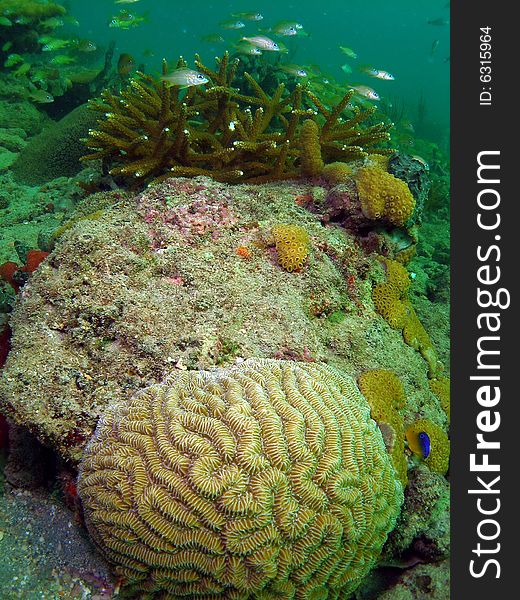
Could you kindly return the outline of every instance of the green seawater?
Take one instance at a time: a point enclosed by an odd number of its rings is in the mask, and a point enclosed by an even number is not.
[[[285,46],[287,52],[266,52],[253,60],[248,57],[248,70],[256,76],[265,64],[272,68],[294,65],[314,75],[301,80],[330,108],[353,86],[370,86],[381,99],[373,101],[353,97],[357,108],[375,104],[379,109],[362,127],[393,120],[390,145],[408,160],[421,162],[427,189],[422,200],[420,218],[407,228],[389,228],[382,232],[379,224],[365,237],[366,231],[360,229],[358,239],[348,230],[349,245],[342,246],[344,236],[336,222],[318,229],[320,194],[318,178],[316,203],[305,216],[307,194],[294,197],[298,205],[279,203],[292,220],[293,215],[302,214],[302,223],[314,223],[320,243],[314,250],[321,263],[312,256],[303,273],[282,273],[300,294],[299,279],[310,273],[317,277],[316,294],[303,291],[301,305],[305,310],[294,318],[295,331],[307,331],[307,322],[323,333],[323,347],[344,361],[358,352],[352,361],[360,371],[379,365],[388,369],[387,361],[397,366],[409,392],[406,419],[432,416],[449,431],[439,404],[430,393],[421,356],[407,364],[404,350],[401,365],[399,356],[388,357],[385,340],[391,340],[393,349],[400,333],[390,331],[384,320],[370,309],[370,286],[377,283],[368,267],[371,253],[383,253],[389,249],[383,244],[371,248],[372,233],[393,248],[406,248],[416,242],[416,254],[406,266],[411,278],[409,298],[449,376],[449,249],[450,24],[449,3],[446,0],[140,0],[117,4],[114,0],[54,0],[68,10],[62,25],[43,30],[40,23],[32,29],[0,10],[0,268],[6,263],[16,262],[19,280],[0,272],[0,371],[10,348],[8,324],[13,324],[14,340],[5,370],[27,378],[27,390],[45,372],[46,350],[43,356],[29,355],[21,338],[27,334],[28,347],[42,353],[38,345],[43,329],[36,320],[31,331],[22,320],[37,302],[44,302],[45,319],[52,313],[52,340],[63,338],[62,348],[68,360],[69,344],[77,344],[79,363],[100,370],[104,382],[103,362],[118,354],[119,334],[123,342],[121,348],[134,348],[123,336],[133,329],[116,321],[114,338],[110,319],[94,313],[103,308],[89,291],[88,281],[99,282],[97,270],[106,275],[100,286],[118,286],[128,275],[119,272],[119,249],[105,263],[96,263],[98,238],[92,243],[92,264],[78,255],[84,289],[70,269],[66,251],[75,252],[72,245],[53,245],[76,229],[100,224],[110,232],[112,217],[104,210],[113,202],[126,209],[126,180],[106,174],[109,167],[99,161],[80,163],[79,157],[88,152],[80,142],[70,145],[79,151],[71,173],[59,169],[66,165],[41,160],[43,178],[25,179],[19,173],[30,172],[36,160],[26,160],[25,149],[39,143],[40,136],[90,98],[97,96],[104,84],[117,95],[132,78],[120,78],[116,70],[121,55],[131,55],[136,69],[158,78],[165,59],[171,69],[181,56],[195,69],[195,53],[208,68],[225,52],[236,53],[236,44],[243,37],[265,35]],[[31,478],[41,468],[25,457],[24,438],[11,436],[11,447],[3,447],[0,417],[0,599],[55,600],[55,598],[106,597],[115,584],[88,544],[85,532],[61,499],[67,493],[68,471],[48,460],[48,479],[39,489],[13,494],[6,466],[11,457],[23,455],[22,476],[27,472]],[[269,317],[286,311],[284,296],[270,291],[266,268],[281,269],[274,259],[274,247],[264,248],[264,232],[272,225],[261,209],[249,219],[249,209],[243,209],[248,226],[242,225],[244,237],[235,239],[230,227],[226,243],[233,238],[232,256],[215,254],[203,249],[198,257],[203,268],[191,281],[191,241],[184,248],[155,248],[145,235],[131,246],[135,259],[122,259],[132,277],[128,277],[129,306],[141,299],[141,286],[147,277],[160,279],[159,294],[168,281],[175,293],[187,286],[181,308],[191,307],[189,295],[207,289],[211,291],[211,281],[203,279],[214,256],[236,265],[237,279],[221,289],[214,298],[230,297],[229,306],[233,306],[233,287],[248,281],[241,274],[260,262],[258,281],[261,284],[249,295],[259,302],[266,288],[274,300],[268,310],[258,311],[258,323],[270,325]],[[375,569],[355,594],[359,600],[377,600],[409,564],[396,558],[401,540],[421,539],[423,529],[441,549],[448,547],[448,482],[424,468],[410,488],[416,496],[407,505],[396,536],[394,569]],[[236,328],[224,322],[213,354],[216,367],[229,365],[242,356],[242,327],[257,316],[242,311],[237,301]],[[180,335],[173,348],[180,352],[167,357],[184,365],[183,351],[195,363],[197,347],[206,350],[206,340],[199,334],[204,311],[211,316],[204,294],[189,314],[194,334]],[[48,268],[35,287],[37,293],[22,291],[29,277],[24,267],[29,250],[56,251],[46,260],[55,271],[52,277]],[[109,71],[97,90],[89,88],[91,81],[72,83],[72,72],[101,71],[108,51],[115,44]],[[74,382],[89,395],[90,378],[72,369],[58,382],[65,389]],[[277,354],[298,360],[315,360],[308,348],[286,347],[285,337]],[[302,27],[297,36],[278,36],[272,29],[284,21],[298,23]],[[134,367],[121,371],[129,390],[133,380],[150,381],[156,370],[141,376]],[[445,586],[446,563],[429,591],[415,597],[426,600]],[[117,28],[109,25],[122,13],[141,21],[137,27]],[[65,47],[53,51],[44,51],[41,36],[65,41]],[[175,195],[165,197],[164,213],[180,206]],[[173,261],[187,256],[185,282]],[[390,73],[391,80],[370,77],[369,67]],[[242,20],[245,26],[237,29],[227,29],[220,24],[229,20]],[[43,146],[46,158],[64,146],[62,142]],[[236,252],[245,243],[254,257],[246,261]],[[261,13],[258,22],[231,13]],[[298,78],[285,78],[286,89],[293,91]],[[402,556],[410,556],[413,563],[415,549],[409,543]],[[88,194],[99,191],[116,190],[100,199]],[[57,67],[52,61],[59,57],[72,62]],[[85,126],[74,142],[84,138],[92,125]],[[365,329],[359,326],[359,317],[369,315]],[[150,306],[162,306],[153,291]],[[153,322],[145,305],[143,323]],[[51,102],[41,101],[46,92],[55,94]],[[358,56],[350,57],[340,47],[348,47]],[[215,239],[200,238],[210,249]],[[112,248],[99,233],[103,248]],[[119,305],[105,315],[119,314]],[[428,580],[419,570],[418,581]],[[253,339],[252,326],[245,339]],[[121,227],[128,227],[123,213]],[[106,299],[112,297],[112,289],[106,291]],[[148,340],[135,348],[147,348]],[[49,361],[51,376],[55,358]],[[278,85],[276,78],[268,94]],[[327,272],[337,280],[326,280]]]
[[[449,25],[430,25],[428,21],[450,18],[446,0],[372,0],[368,2],[361,0],[302,0],[298,2],[269,0],[247,1],[167,0],[143,0],[130,4],[115,4],[108,0],[70,0],[70,11],[81,23],[76,33],[101,45],[116,41],[115,56],[124,52],[132,54],[138,64],[143,63],[150,72],[159,71],[161,58],[175,61],[180,54],[193,66],[193,55],[198,52],[209,66],[214,58],[243,36],[257,35],[259,28],[268,29],[281,21],[295,21],[301,23],[309,37],[274,38],[286,45],[290,51],[281,61],[303,65],[318,64],[325,75],[341,83],[370,85],[385,101],[405,104],[408,119],[415,125],[421,118],[420,129],[431,139],[447,146],[449,126]],[[148,12],[148,21],[128,30],[108,27],[108,23],[122,8],[138,16]],[[218,26],[220,22],[231,19],[230,13],[259,12],[264,18],[257,22],[243,20],[246,26],[237,30],[226,30]],[[396,77],[394,81],[380,81],[356,70],[361,65],[369,65],[389,72]],[[226,39],[226,44],[201,41],[203,36],[219,33]],[[338,49],[345,45],[357,53],[358,59],[350,59]],[[340,68],[347,62],[354,71],[347,76]],[[418,115],[418,107],[422,103],[424,115]],[[274,56],[267,56],[265,60],[274,61]]]

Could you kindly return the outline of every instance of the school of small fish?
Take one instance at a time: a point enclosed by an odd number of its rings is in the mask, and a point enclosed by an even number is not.
[[[266,53],[278,54],[275,60],[277,70],[297,79],[303,79],[303,83],[310,82],[315,85],[328,85],[332,80],[315,65],[302,65],[283,61],[283,55],[294,51],[293,38],[310,37],[299,20],[282,20],[264,26],[264,14],[252,10],[250,12],[231,12],[227,18],[218,23],[219,31],[200,36],[201,41],[210,45],[227,44],[231,52],[254,60]],[[99,48],[93,40],[76,37],[60,37],[53,32],[67,25],[78,26],[78,20],[66,14],[61,16],[46,18],[40,22],[42,34],[37,40],[41,51],[49,54],[48,62],[54,69],[75,64],[83,53],[95,53]],[[382,98],[376,90],[362,82],[350,81],[354,72],[381,81],[395,81],[395,76],[387,70],[369,65],[354,66],[359,54],[349,46],[339,45],[338,50],[350,60],[338,67],[348,78],[344,85],[355,92],[355,99],[378,101]],[[32,87],[27,97],[36,102],[51,102],[55,99],[45,88],[45,72],[33,65],[20,54],[10,53],[4,61],[4,67],[12,68],[12,74],[19,77],[32,73],[31,81],[41,84],[39,88]],[[118,11],[107,22],[108,27],[124,31],[136,28],[149,21],[148,13],[136,14],[130,7],[141,0],[112,0]],[[166,82],[181,89],[206,84],[209,80],[204,74],[190,68],[174,69],[162,78]],[[136,69],[135,59],[129,54],[122,52],[119,56],[116,71],[122,81]],[[0,28],[24,23],[24,17],[15,17],[4,12],[0,17]],[[427,26],[440,27],[450,25],[447,17],[435,17],[426,21]],[[433,39],[427,61],[433,63],[440,43],[439,39]],[[146,48],[140,53],[145,57],[153,57],[155,52]],[[8,53],[13,43],[9,41],[2,45],[2,52]],[[233,41],[225,37],[233,34],[240,36]],[[258,29],[253,32],[248,31],[254,25]],[[443,62],[449,62],[449,55]],[[448,2],[444,8],[450,8]]]

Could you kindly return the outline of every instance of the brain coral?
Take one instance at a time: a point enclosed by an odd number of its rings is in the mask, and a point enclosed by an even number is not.
[[[251,359],[235,367],[210,371],[185,371],[143,391],[127,403],[111,405],[103,415],[81,463],[78,488],[90,534],[133,591],[145,592],[147,598],[261,599],[284,598],[347,598],[374,564],[400,510],[403,495],[379,433],[353,380],[324,364],[258,359]]]
[[[363,212],[367,218],[378,220],[385,220],[394,225],[399,226],[404,226],[412,214],[415,206],[415,200],[406,183],[393,175],[376,166],[369,166],[359,169],[355,176],[359,197]]]
[[[275,240],[279,261],[282,267],[289,272],[300,271],[303,267],[309,251],[309,237],[305,229],[299,226],[294,225],[280,224],[272,228],[272,234]]]
[[[96,115],[85,105],[81,105],[73,110],[59,121],[46,128],[38,135],[33,138],[22,151],[12,167],[16,180],[27,185],[37,185],[62,176],[71,177],[77,174],[81,170],[82,166],[79,160],[85,152],[85,147],[81,139],[87,135],[89,130],[96,122]]]

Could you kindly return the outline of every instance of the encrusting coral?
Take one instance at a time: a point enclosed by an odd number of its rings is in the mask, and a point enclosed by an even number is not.
[[[410,278],[405,267],[396,261],[388,259],[384,259],[384,263],[386,272],[386,282],[375,285],[372,292],[372,297],[376,311],[387,321],[392,328],[397,329],[402,329],[405,324],[407,316],[406,306],[404,300],[407,296],[408,290],[410,286]]]
[[[425,464],[433,471],[442,475],[446,474],[449,467],[450,447],[450,443],[446,434],[438,424],[426,419],[420,419],[407,428],[405,433],[410,449],[417,455],[424,459]],[[421,432],[427,433],[430,441],[430,451],[428,456],[424,457],[419,441],[418,437]]]
[[[404,407],[405,401],[404,391],[401,382],[392,371],[381,369],[372,369],[361,374],[358,380],[359,388],[370,406],[372,418],[376,421],[382,433],[384,441],[400,480],[405,486],[407,482],[407,463],[404,451],[404,428],[403,419],[399,411]]]
[[[429,377],[436,377],[441,367],[429,335],[420,321],[408,298],[408,292],[411,281],[406,268],[399,262],[384,257],[383,262],[386,272],[386,282],[375,285],[372,291],[372,297],[376,311],[385,319],[392,328],[402,331],[405,342],[419,352],[428,364]]]
[[[445,413],[448,419],[448,423],[450,420],[450,379],[447,377],[441,376],[436,378],[430,379],[428,383],[431,391],[439,400],[441,407]]]
[[[26,145],[12,166],[12,170],[17,181],[29,185],[40,184],[61,176],[72,177],[78,173],[82,166],[80,161],[85,149],[83,144],[80,140],[96,122],[96,114],[85,104],[77,107],[60,120],[46,128]]]
[[[207,599],[342,598],[349,596],[374,564],[401,508],[403,494],[379,432],[370,417],[369,408],[353,380],[324,364],[252,359],[229,369],[183,372],[146,389],[127,402],[110,406],[103,415],[81,463],[78,488],[91,536],[128,585],[128,590],[141,592],[143,598],[203,597]]]
[[[309,251],[309,236],[306,230],[302,227],[296,225],[280,224],[272,227],[272,234],[274,238],[279,261],[282,267],[289,272],[300,271],[303,267]]]
[[[104,90],[100,100],[91,101],[92,108],[105,114],[95,129],[91,130],[86,142],[92,152],[83,159],[102,159],[112,174],[140,184],[171,176],[186,176],[207,175],[219,181],[234,182],[244,181],[261,182],[291,178],[302,174],[317,175],[325,162],[347,161],[367,155],[371,147],[389,139],[389,124],[379,123],[362,129],[358,126],[373,114],[375,107],[367,109],[349,108],[350,116],[344,114],[355,90],[350,90],[336,106],[329,109],[309,90],[299,85],[289,94],[282,82],[270,97],[247,71],[243,75],[251,91],[251,95],[243,94],[232,86],[239,60],[231,60],[226,52],[217,62],[216,70],[208,69],[196,55],[195,67],[209,79],[207,86],[192,86],[186,91],[139,72],[119,97]],[[177,64],[177,68],[187,67],[182,57]],[[392,153],[390,149],[379,149],[377,153]],[[168,66],[163,61],[163,73],[167,74]]]
[[[358,170],[355,176],[359,197],[364,214],[370,219],[386,221],[397,226],[404,226],[411,216],[415,206],[415,200],[407,184],[393,175],[376,166],[367,166]]]

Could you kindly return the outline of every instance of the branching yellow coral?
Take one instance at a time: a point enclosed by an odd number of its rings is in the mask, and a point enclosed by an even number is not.
[[[384,220],[396,226],[404,226],[412,214],[415,204],[415,200],[406,183],[393,175],[376,166],[369,166],[359,169],[355,176],[359,198],[364,215],[369,219]]]
[[[315,176],[320,175],[323,169],[324,165],[321,155],[321,147],[319,139],[319,128],[317,123],[312,120],[308,119],[303,122],[300,133],[300,159],[302,174],[306,176]]]
[[[339,160],[348,161],[368,154],[370,147],[389,140],[389,126],[381,122],[361,129],[360,124],[371,116],[375,109],[364,110],[352,109],[347,117],[345,112],[353,91],[349,91],[337,105],[329,110],[308,90],[299,85],[289,94],[281,83],[270,97],[247,71],[243,76],[252,92],[248,95],[242,93],[233,85],[238,63],[226,53],[217,62],[216,70],[206,67],[197,55],[195,65],[209,80],[206,86],[192,87],[185,91],[142,73],[130,81],[130,85],[118,97],[105,90],[100,100],[91,101],[91,107],[103,114],[96,129],[90,132],[86,145],[92,150],[83,160],[102,159],[112,174],[141,184],[166,177],[207,175],[221,181],[236,182],[245,180],[258,183],[273,180],[293,178],[301,174],[319,175],[324,162]],[[179,59],[177,67],[186,67],[185,60]],[[163,62],[163,73],[168,72],[168,65]],[[384,153],[392,150],[378,149]]]
[[[296,225],[280,224],[272,227],[272,234],[275,241],[279,261],[281,266],[286,270],[290,272],[302,270],[309,252],[310,240],[308,233],[304,228]]]
[[[126,579],[130,592],[145,592],[147,598],[199,597],[214,600],[232,598],[236,600],[349,597],[376,561],[389,531],[394,527],[403,495],[381,437],[370,417],[369,408],[353,380],[327,366],[316,363],[251,359],[236,367],[208,372],[180,372],[163,383],[150,387],[128,402],[109,407],[101,419],[81,463],[78,487],[89,532],[118,573]]]
[[[445,432],[436,424],[429,420],[421,419],[412,424],[406,431],[406,439],[411,450],[418,456],[424,458],[419,440],[419,435],[422,431],[427,434],[430,444],[430,450],[429,454],[424,460],[425,464],[433,471],[443,475],[447,473],[449,467],[450,447],[450,442]]]
[[[401,482],[406,486],[407,480],[407,464],[404,452],[404,430],[403,419],[399,412],[404,407],[405,399],[404,391],[401,382],[392,371],[381,369],[374,369],[361,374],[358,380],[360,390],[370,405],[372,418],[376,421],[381,430],[395,469]]]

